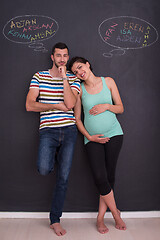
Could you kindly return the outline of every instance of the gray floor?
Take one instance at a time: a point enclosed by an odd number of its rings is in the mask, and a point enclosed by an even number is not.
[[[64,236],[59,236],[61,237],[56,236],[53,230],[49,228],[49,223],[48,219],[0,219],[0,239],[3,240],[52,240],[56,239],[75,240],[104,240],[102,239],[111,240],[160,240],[160,218],[128,219],[124,219],[127,226],[127,231],[122,231],[118,230],[114,227],[114,223],[113,219],[105,219],[105,223],[109,229],[109,232],[103,235],[97,232],[95,224],[95,219],[79,219],[62,219],[62,223],[63,227],[67,230],[67,234]]]

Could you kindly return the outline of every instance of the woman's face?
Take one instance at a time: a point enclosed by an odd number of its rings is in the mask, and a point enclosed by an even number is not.
[[[82,80],[86,80],[88,77],[91,70],[90,71],[90,66],[88,62],[84,63],[86,64],[79,62],[75,62],[72,67],[71,69],[72,71],[77,77],[78,78]]]

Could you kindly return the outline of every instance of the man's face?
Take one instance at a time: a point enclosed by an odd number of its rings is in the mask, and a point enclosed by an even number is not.
[[[55,48],[54,54],[50,56],[52,57],[51,58],[53,62],[57,68],[61,66],[66,66],[67,63],[69,59],[68,51],[67,48],[63,49]]]

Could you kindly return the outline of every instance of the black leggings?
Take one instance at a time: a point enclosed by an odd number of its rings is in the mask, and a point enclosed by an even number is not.
[[[94,142],[90,142],[85,145],[87,152],[88,158],[95,183],[97,187],[99,192],[101,195],[105,195],[109,193],[114,188],[115,176],[116,166],[120,150],[122,145],[123,139],[123,135],[119,135],[110,138],[110,141],[104,144]]]

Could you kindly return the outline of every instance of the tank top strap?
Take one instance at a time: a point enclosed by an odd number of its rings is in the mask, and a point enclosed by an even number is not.
[[[81,83],[82,91],[82,95],[84,95],[86,91],[85,87],[83,82]]]
[[[108,92],[109,89],[106,83],[106,81],[104,77],[101,77],[103,85],[103,90],[107,90]]]
[[[103,83],[105,83],[105,78],[103,77],[101,77]]]
[[[109,91],[109,89],[107,85],[104,77],[101,77],[103,86],[101,93],[105,92],[106,94],[106,90]],[[87,94],[88,95],[89,95],[88,92],[87,92],[83,82],[81,84],[82,90],[82,94],[83,96]]]

